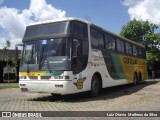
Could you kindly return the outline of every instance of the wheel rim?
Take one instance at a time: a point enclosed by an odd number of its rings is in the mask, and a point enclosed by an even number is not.
[[[92,89],[95,95],[97,95],[99,92],[99,84],[97,80],[93,80]]]

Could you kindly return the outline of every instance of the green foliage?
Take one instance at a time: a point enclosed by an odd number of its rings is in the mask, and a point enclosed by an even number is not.
[[[3,60],[7,62],[12,62],[10,63],[10,67],[17,67],[18,65],[17,60],[13,58],[9,57],[7,57]]]
[[[127,25],[123,26],[121,31],[120,34],[122,36],[134,41],[139,42],[143,42],[141,43],[147,42],[148,38],[147,40],[148,35],[152,35],[149,37],[153,37],[153,38],[156,36],[153,36],[154,32],[154,30],[158,28],[158,26],[154,24],[150,23],[148,22],[150,21],[139,21],[135,19],[133,19],[133,20],[127,23]]]
[[[150,23],[148,22],[150,21],[145,21],[133,19],[133,20],[129,22],[124,26],[123,25],[121,32],[120,30],[120,35],[124,37],[139,43],[142,43],[145,47],[148,54],[149,52],[152,56],[151,58],[150,54],[147,58],[148,61],[150,62],[160,60],[159,52],[159,48],[158,47],[159,43],[158,39],[160,38],[160,34],[156,34],[154,33],[155,29],[159,28],[158,27],[157,25]]]
[[[160,56],[155,54],[159,54],[157,51],[156,53],[146,52],[146,53],[146,57],[148,62],[152,64],[154,61],[159,61],[160,60]]]
[[[9,61],[11,63],[10,66],[11,67],[17,67],[18,65],[17,60],[13,58],[8,56],[8,49],[10,48],[11,44],[9,40],[6,40],[5,45],[2,52],[3,56],[3,61],[6,61],[8,66]]]

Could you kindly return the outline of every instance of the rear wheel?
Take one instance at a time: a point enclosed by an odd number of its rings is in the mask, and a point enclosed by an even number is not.
[[[139,82],[143,81],[142,80],[142,76],[140,71],[139,76]]]
[[[95,97],[99,95],[101,87],[100,81],[96,75],[95,74],[92,78],[91,86],[91,90],[90,93],[91,97]]]

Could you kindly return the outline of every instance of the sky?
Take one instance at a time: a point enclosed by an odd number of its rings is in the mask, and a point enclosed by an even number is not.
[[[129,21],[135,18],[135,19],[140,20],[148,20],[152,23],[156,24],[160,27],[160,0],[0,0],[0,48],[1,50],[4,46],[5,40],[10,40],[11,44],[11,48],[9,49],[13,49],[15,48],[15,44],[19,44],[23,42],[22,41],[26,26],[29,24],[40,21],[50,20],[58,18],[72,17],[76,17],[89,20],[95,24],[96,24],[114,33],[119,34],[122,28],[122,26],[126,25]]]

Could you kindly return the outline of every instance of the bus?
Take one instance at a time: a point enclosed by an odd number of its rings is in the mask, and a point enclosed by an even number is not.
[[[26,27],[26,30],[22,41],[23,43],[23,53],[20,66],[19,79],[20,77],[19,84],[21,91],[39,92],[50,93],[53,95],[58,94],[62,95],[71,94],[88,91],[93,98],[99,95],[101,89],[103,88],[126,84],[132,83],[137,84],[147,78],[147,65],[144,46],[132,41],[117,35],[102,28],[86,20],[81,19],[77,18],[64,18],[50,21],[40,22],[32,24]]]

